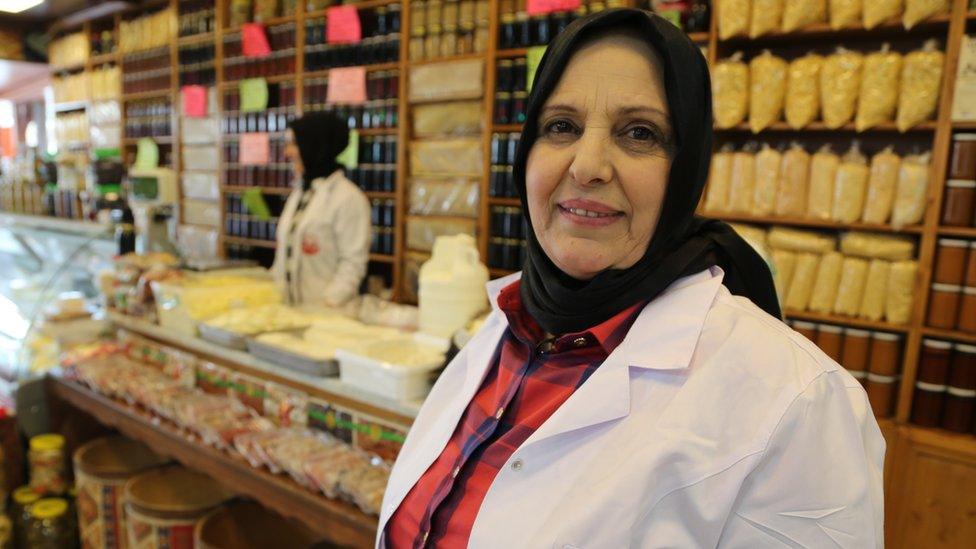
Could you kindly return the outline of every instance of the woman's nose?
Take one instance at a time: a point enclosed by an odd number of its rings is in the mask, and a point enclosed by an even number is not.
[[[575,183],[582,186],[589,186],[602,184],[608,182],[612,177],[612,167],[609,156],[609,146],[610,136],[603,132],[593,132],[583,132],[577,142],[573,161],[570,167],[570,174]]]

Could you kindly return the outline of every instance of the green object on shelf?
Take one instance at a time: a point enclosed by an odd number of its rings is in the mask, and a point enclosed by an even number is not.
[[[259,188],[251,188],[241,194],[241,199],[250,214],[262,221],[268,221],[271,217],[270,211]]]
[[[95,159],[99,160],[108,159],[121,158],[121,151],[117,148],[100,148],[94,150]]]
[[[252,78],[242,80],[239,85],[240,101],[240,112],[257,112],[266,110],[268,103],[268,92],[267,83],[264,78]]]
[[[527,60],[527,89],[531,90],[536,71],[547,48],[546,46],[537,46],[528,48],[526,56]]]
[[[138,168],[153,168],[158,167],[159,157],[159,150],[157,144],[150,138],[142,138],[138,140],[137,151],[134,166]]]
[[[358,165],[359,137],[358,131],[352,128],[349,133],[349,141],[347,147],[336,157],[336,161],[340,164],[344,165],[347,169],[355,169]]]

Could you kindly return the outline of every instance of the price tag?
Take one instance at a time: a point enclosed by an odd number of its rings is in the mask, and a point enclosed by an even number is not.
[[[240,135],[239,152],[239,160],[242,165],[265,165],[269,164],[270,150],[269,137],[267,133],[245,133]]]
[[[328,74],[326,102],[330,104],[340,103],[349,104],[363,104],[366,99],[366,71],[364,66],[331,69]]]

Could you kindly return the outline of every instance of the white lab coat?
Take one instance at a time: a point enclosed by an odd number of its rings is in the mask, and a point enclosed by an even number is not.
[[[716,267],[678,281],[644,308],[622,343],[591,376],[511,457],[494,479],[472,527],[469,548],[764,548],[768,547],[863,548],[883,546],[882,474],[885,444],[861,385],[813,344],[743,298],[733,297],[721,283],[724,273]],[[383,546],[382,531],[405,495],[440,453],[485,375],[508,322],[495,303],[498,293],[518,275],[489,283],[489,295],[495,309],[483,327],[441,375],[412,426],[387,485],[376,546]]]
[[[286,259],[286,248],[297,208],[303,192],[300,188],[292,192],[287,200],[277,228],[277,251],[271,271],[275,281],[284,296],[296,295],[300,303],[341,305],[356,296],[366,272],[371,241],[371,225],[369,201],[361,190],[344,176],[340,169],[328,177],[315,179],[309,192],[314,193],[301,216],[292,242],[293,252],[290,261]],[[286,276],[287,272],[291,273],[291,289]]]

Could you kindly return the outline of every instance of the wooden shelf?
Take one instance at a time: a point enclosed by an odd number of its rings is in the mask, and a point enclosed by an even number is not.
[[[522,130],[522,124],[493,124],[490,130],[494,133],[520,133]]]
[[[488,200],[489,205],[498,206],[514,206],[521,207],[521,202],[520,198],[494,197],[489,197]]]
[[[59,114],[62,113],[86,109],[89,103],[88,101],[74,101],[72,102],[55,103],[54,108],[55,112]]]
[[[269,76],[260,77],[265,79],[268,84],[272,84],[291,81],[297,81],[297,76],[293,73],[289,74]],[[235,89],[239,87],[241,81],[246,80],[246,78],[242,79],[232,80],[226,80],[221,84],[220,89],[224,90],[231,89]]]
[[[947,236],[976,239],[976,227],[953,227],[941,226],[937,229],[939,236]]]
[[[358,2],[343,2],[343,5],[351,5],[356,7],[361,10],[384,6],[395,3],[399,3],[401,0],[366,0]],[[306,19],[319,18],[325,17],[327,13],[328,9],[322,9],[324,10],[312,11],[305,14]]]
[[[134,101],[164,97],[171,97],[171,88],[163,88],[163,89],[144,92],[125,94],[121,94],[122,101]]]
[[[264,240],[254,239],[224,235],[223,238],[225,243],[230,244],[236,244],[254,247],[270,249],[276,249],[276,241],[272,240]]]
[[[773,216],[755,216],[751,215],[713,212],[703,212],[707,216],[729,222],[769,225],[778,225],[813,228],[817,228],[848,231],[853,230],[880,232],[914,234],[920,234],[923,226],[917,225],[907,226],[897,230],[889,224],[878,224],[857,222],[853,223],[842,223],[834,221],[799,218],[789,218]]]
[[[899,427],[906,432],[910,438],[924,443],[936,447],[955,450],[972,456],[976,456],[976,435],[965,433],[958,433],[939,428],[931,428],[915,425],[908,423]]]
[[[694,33],[688,33],[688,37],[695,43],[705,43],[709,41],[710,37],[710,32],[696,32]]]
[[[374,128],[356,129],[357,133],[361,136],[369,137],[372,136],[389,136],[398,134],[398,128],[394,127],[395,128]]]
[[[97,55],[93,55],[90,59],[90,64],[92,67],[108,63],[114,63],[118,62],[118,56],[117,52],[110,52],[112,53]]]
[[[179,46],[202,44],[215,41],[216,35],[212,33],[204,33],[179,37],[177,40]]]
[[[123,139],[123,143],[127,145],[136,145],[142,139],[148,138],[151,139],[158,144],[162,144],[164,145],[173,143],[173,136],[145,136],[143,137],[127,137]]]
[[[954,330],[950,330],[930,327],[923,327],[922,332],[924,336],[939,339],[945,339],[972,344],[976,344],[976,334]]]
[[[513,49],[509,49],[497,50],[495,56],[497,59],[514,58],[524,57],[527,56],[527,48],[515,48]]]
[[[976,120],[972,121],[953,121],[952,124],[953,129],[958,130],[976,130]]]
[[[394,192],[367,191],[364,191],[367,197],[371,198],[382,199],[396,199],[396,193]]]
[[[73,72],[83,70],[86,68],[88,61],[84,61],[73,65],[61,66],[51,66],[50,68],[52,72],[56,74],[63,73]]]
[[[490,268],[489,273],[492,278],[501,278],[512,274],[518,271],[512,271],[504,269],[496,268]]]
[[[250,497],[282,515],[300,521],[318,534],[343,545],[351,543],[357,547],[372,547],[378,522],[376,518],[365,514],[351,504],[327,498],[300,486],[287,476],[251,467],[242,457],[210,447],[189,438],[188,434],[172,424],[138,409],[96,393],[76,383],[50,375],[47,379],[48,390],[55,396],[77,409],[88,413],[101,423],[116,429],[129,438],[141,441],[158,453],[175,459],[187,467],[210,476],[235,493]]]
[[[330,71],[337,68],[348,68],[358,66],[356,65],[348,65],[341,67],[335,67],[313,71],[307,71],[302,74],[302,78],[305,80],[309,80],[315,78],[327,78]],[[394,70],[398,69],[400,66],[400,62],[388,62],[386,63],[379,63],[375,64],[361,65],[368,72]]]
[[[943,13],[922,21],[910,30],[905,30],[901,17],[892,18],[871,29],[867,29],[860,25],[834,29],[826,22],[807,26],[796,31],[784,32],[771,32],[755,38],[743,36],[738,36],[723,40],[719,38],[719,43],[725,45],[741,44],[749,46],[781,42],[795,42],[820,38],[827,38],[833,40],[841,40],[855,38],[881,38],[893,36],[911,36],[930,32],[934,29],[942,29],[948,25],[950,18],[950,13]]]
[[[800,311],[784,310],[784,316],[789,319],[846,326],[872,330],[899,333],[908,333],[910,325],[898,325],[880,321],[873,321],[852,317],[829,314],[823,314],[806,311]]]
[[[478,59],[484,59],[485,55],[486,54],[478,53],[459,55],[429,59],[408,61],[410,66],[419,66],[431,64],[444,63],[455,61],[460,61]]]
[[[289,187],[273,187],[251,186],[231,186],[221,186],[221,190],[225,192],[242,193],[252,189],[260,189],[262,194],[279,195],[289,195],[293,189]]]
[[[393,264],[397,261],[394,255],[381,254],[371,253],[369,255],[369,261],[374,262]]]
[[[899,132],[894,122],[887,122],[859,132],[855,128],[854,123],[849,123],[837,128],[830,128],[820,121],[814,122],[800,129],[796,129],[781,121],[775,123],[758,133],[762,134],[772,132],[794,132],[798,133],[811,132],[852,132],[860,134],[865,134],[881,132]],[[901,133],[928,131],[934,131],[937,127],[937,121],[925,121]],[[753,133],[748,123],[743,123],[730,128],[714,128],[714,132],[744,132]]]
[[[250,21],[253,23],[257,23],[267,27],[296,22],[297,20],[296,15],[288,15],[286,16],[281,16],[269,19],[265,21]],[[224,29],[224,35],[240,33],[241,28],[239,27],[229,27]]]

